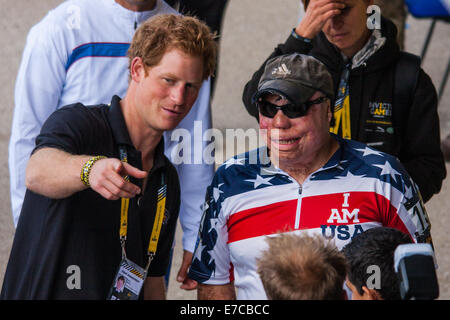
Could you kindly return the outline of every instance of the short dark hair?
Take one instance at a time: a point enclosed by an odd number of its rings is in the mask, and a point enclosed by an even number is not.
[[[381,279],[380,288],[375,288],[376,291],[380,293],[382,299],[387,300],[401,300],[400,294],[399,281],[394,269],[394,252],[398,245],[412,243],[412,239],[406,234],[396,229],[385,227],[377,227],[368,230],[354,237],[351,242],[344,247],[342,251],[346,257],[349,267],[347,276],[349,281],[353,284],[360,294],[363,294],[362,286],[367,286],[367,279],[372,275],[368,270],[369,266],[375,265],[380,268],[380,275]]]

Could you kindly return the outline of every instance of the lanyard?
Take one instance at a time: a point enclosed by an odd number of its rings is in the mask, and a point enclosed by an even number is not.
[[[145,268],[146,273],[154,256],[156,254],[157,246],[164,218],[166,201],[167,185],[165,181],[164,171],[161,175],[161,184],[157,194],[157,203],[155,219],[150,238],[148,248],[148,262]],[[128,220],[129,198],[121,198],[121,217],[119,234],[122,250],[122,259],[126,258],[125,245],[126,244]],[[127,152],[125,146],[120,146],[119,148],[120,160],[127,163]],[[127,176],[123,179],[129,181],[129,177]]]
[[[334,110],[335,124],[333,128],[329,130],[337,135],[341,127],[342,137],[346,139],[351,139],[350,118],[350,105],[349,86],[348,82],[350,70],[350,63],[346,65],[344,70],[341,76],[340,83]]]

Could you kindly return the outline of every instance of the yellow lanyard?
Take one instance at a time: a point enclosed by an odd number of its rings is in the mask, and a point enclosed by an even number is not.
[[[160,236],[160,233],[164,219],[165,208],[166,202],[167,184],[165,182],[164,172],[162,172],[161,179],[161,185],[157,193],[157,203],[155,219],[153,226],[152,231],[149,242],[148,249],[148,253],[149,259],[145,271],[147,271],[150,264],[153,258],[156,253],[158,241]],[[126,242],[127,234],[129,199],[127,198],[121,198],[121,215],[120,228],[119,232],[122,249],[122,258],[126,258],[125,246]],[[125,147],[120,147],[120,160],[127,163],[127,155]],[[127,176],[124,178],[129,182],[129,177]]]
[[[335,126],[330,128],[330,131],[335,134],[339,134],[339,129],[341,127],[342,137],[346,139],[351,139],[351,132],[350,109],[349,82],[348,84],[350,69],[350,64],[347,64],[341,76],[340,84],[339,89],[335,103],[334,112]]]
[[[151,253],[155,254],[156,252],[159,237],[164,218],[165,207],[166,203],[166,197],[167,185],[162,182],[162,186],[158,189],[158,197],[156,213],[148,248],[148,253],[151,254]],[[162,180],[164,179],[162,176]]]
[[[349,99],[350,98],[348,95],[344,98],[343,105],[338,108],[336,108],[334,113],[335,121],[335,126],[329,129],[332,133],[337,134],[339,133],[339,127],[341,127],[342,133],[342,137],[346,139],[351,139],[351,135],[350,112],[350,103]]]

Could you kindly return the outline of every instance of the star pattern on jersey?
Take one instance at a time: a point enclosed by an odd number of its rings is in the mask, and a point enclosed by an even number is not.
[[[397,175],[401,176],[401,174],[393,168],[389,162],[390,161],[387,161],[383,164],[374,164],[374,166],[382,169],[381,173],[380,174],[381,176],[388,175],[397,183],[396,176]]]
[[[338,162],[338,164],[334,166],[334,168],[342,171],[346,170],[344,165],[345,165],[346,162],[348,162],[348,160],[340,160],[342,161]]]
[[[213,197],[215,202],[217,202],[220,196],[223,192],[220,188],[224,183],[219,184],[218,186],[213,188]]]
[[[272,176],[280,173],[280,170],[272,165],[267,167],[262,166],[260,169],[260,175],[263,176]]]
[[[209,279],[216,271],[216,265],[221,258],[214,256],[218,254],[214,249],[217,244],[220,228],[225,227],[219,220],[219,215],[226,200],[236,195],[242,195],[257,189],[292,183],[289,175],[282,170],[271,166],[271,164],[252,164],[247,161],[249,156],[237,156],[226,161],[224,166],[216,172],[214,182],[208,189],[208,201],[205,205],[205,219],[200,234],[201,239],[192,263],[192,267],[202,274],[195,274],[199,278]],[[365,179],[370,183],[377,179],[383,184],[387,184],[404,194],[403,204],[410,209],[420,201],[418,192],[414,183],[396,158],[357,142],[347,140],[345,144],[341,142],[342,150],[334,155],[328,163],[311,175],[310,180],[326,181],[331,180],[344,180],[349,183],[355,181],[359,183]]]
[[[361,156],[365,157],[371,155],[382,156],[382,153],[371,148],[367,146],[363,149],[354,149],[356,150],[363,153],[363,155]]]
[[[215,230],[217,233],[217,228],[216,230],[217,224],[219,219],[217,218],[211,218],[210,221],[210,227],[208,231],[209,234],[212,230]]]
[[[344,170],[343,174],[345,173],[347,174],[343,175],[336,176],[336,179],[352,179],[360,177],[364,177],[364,175],[355,175],[349,170]]]
[[[194,260],[197,259],[200,261],[202,260],[202,256],[201,258],[203,252],[206,247],[206,246],[202,244],[202,241],[200,241],[198,245],[198,246],[195,251]]]
[[[234,157],[227,160],[223,165],[225,165],[225,169],[227,169],[231,166],[236,165],[245,165],[246,158],[242,156],[240,157]]]
[[[271,180],[275,177],[271,176],[273,177],[264,178],[257,174],[255,179],[247,179],[244,181],[254,183],[254,189],[255,189],[262,185],[272,185],[272,183],[270,183],[270,179]]]
[[[410,186],[405,186],[405,193],[404,191],[405,198],[409,198],[413,197],[413,190],[414,190],[412,185]]]
[[[312,175],[312,180],[323,180],[351,178],[374,178],[390,184],[395,188],[402,192],[405,192],[406,188],[411,188],[412,182],[410,179],[405,179],[404,173],[397,159],[358,142],[350,141],[349,144],[359,157],[370,167],[372,167],[372,170],[368,170],[364,167],[359,166],[357,162],[353,161],[349,161],[349,158],[342,158],[337,165],[333,167],[329,167],[325,170],[319,171]]]
[[[200,207],[201,211],[204,212],[209,208],[209,204],[208,202],[204,202]]]
[[[204,205],[204,213],[202,218],[198,241],[198,245],[195,251],[192,266],[200,270],[203,275],[209,278],[212,274],[211,270],[215,270],[215,263],[214,258],[211,254],[218,238],[218,233],[216,229],[218,221],[217,215],[218,215],[215,201],[214,200],[214,196],[210,193],[214,193],[214,189],[219,190],[219,188],[214,188],[208,187],[208,191],[209,195]]]
[[[217,256],[218,254],[219,253],[215,252],[214,248],[212,248],[207,250],[207,254],[208,254],[210,258],[208,262],[208,264],[213,265],[211,264],[215,264],[215,261],[219,258],[221,258]]]

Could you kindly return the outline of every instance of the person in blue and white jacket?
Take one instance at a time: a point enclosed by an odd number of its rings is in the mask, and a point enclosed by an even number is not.
[[[162,0],[143,0],[139,1],[123,0],[68,0],[52,10],[37,24],[29,32],[16,82],[15,93],[15,105],[9,149],[9,164],[12,212],[15,226],[17,226],[26,189],[25,184],[25,170],[31,152],[35,145],[35,139],[48,116],[56,110],[66,105],[79,102],[85,105],[109,103],[112,95],[124,96],[129,83],[127,50],[137,27],[150,17],[160,14],[180,14]],[[174,163],[180,178],[181,196],[180,220],[183,230],[184,263],[180,270],[182,282],[193,252],[201,214],[200,207],[204,199],[204,193],[214,174],[214,164],[199,163]],[[201,127],[202,133],[211,127],[210,94],[210,79],[203,83],[196,103],[190,112],[178,126],[189,131],[194,142],[194,121],[201,121],[196,123],[196,130]],[[171,141],[172,130],[164,133],[165,138],[165,154],[173,162],[178,153],[178,141]],[[194,154],[202,151],[203,145],[192,144]],[[183,159],[189,158],[184,154]]]

